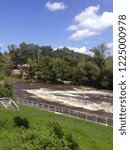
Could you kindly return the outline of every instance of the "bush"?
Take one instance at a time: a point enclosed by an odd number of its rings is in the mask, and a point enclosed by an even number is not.
[[[29,128],[29,122],[27,118],[22,118],[18,116],[17,116],[13,118],[13,120],[16,126],[19,127],[23,127],[27,129]]]
[[[77,142],[70,133],[66,135],[65,138],[67,142],[67,145],[70,150],[79,150],[79,146]]]
[[[0,128],[5,127],[7,124],[7,120],[5,119],[0,119]]]
[[[16,137],[15,136],[14,142],[11,142],[12,145],[11,146],[13,150],[47,150],[79,150],[79,146],[77,142],[73,137],[71,134],[66,134],[62,128],[59,124],[60,123],[54,122],[50,122],[46,125],[49,127],[49,133],[45,135],[43,131],[36,130],[32,130],[31,128],[28,130],[19,130],[22,131],[20,135]],[[25,118],[23,119],[18,116],[14,118],[15,124],[17,124],[18,127],[24,126],[23,123],[25,119]],[[20,140],[15,140],[18,139]],[[19,149],[18,148],[19,146]]]
[[[8,83],[4,81],[1,81],[0,84],[0,97],[11,97],[13,93],[13,88],[11,83]]]
[[[77,142],[70,133],[68,134],[66,134],[62,128],[59,124],[60,123],[54,122],[50,122],[47,124],[49,128],[49,132],[50,134],[48,138],[47,136],[40,145],[42,145],[42,148],[47,149],[57,149],[57,150],[61,149],[65,150],[63,149],[72,150],[79,150],[79,146]]]
[[[46,125],[48,125],[50,133],[50,137],[52,135],[60,139],[63,138],[64,134],[64,132],[61,126],[56,122],[50,122]]]

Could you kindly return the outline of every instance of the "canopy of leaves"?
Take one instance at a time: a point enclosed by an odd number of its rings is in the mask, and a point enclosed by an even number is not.
[[[10,75],[11,75],[11,71],[12,63],[10,55],[5,53],[6,54],[1,54],[0,57],[0,97],[11,97],[13,93],[13,89],[12,87]]]
[[[26,64],[26,63],[30,65],[30,67],[27,72],[27,78],[29,79],[38,81],[43,82],[49,81],[56,82],[59,80],[63,81],[64,80],[68,80],[73,82],[73,83],[86,85],[95,86],[99,88],[112,89],[112,78],[113,74],[112,65],[112,55],[110,58],[107,47],[104,43],[90,50],[92,54],[92,55],[83,54],[75,52],[71,50],[66,47],[57,49],[58,50],[53,50],[51,46],[40,46],[32,44],[21,43],[18,48],[14,45],[10,45],[8,46],[9,50],[9,55],[11,58],[12,63],[18,65]]]

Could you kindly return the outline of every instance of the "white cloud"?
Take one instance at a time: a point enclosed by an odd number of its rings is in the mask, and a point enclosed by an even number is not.
[[[106,44],[107,48],[112,49],[113,47],[113,43],[108,43]]]
[[[103,14],[99,15],[97,14],[100,8],[99,4],[98,6],[91,6],[87,8],[83,11],[77,15],[75,17],[73,21],[73,24],[67,28],[67,30],[75,32],[69,37],[69,39],[76,40],[76,41],[81,40],[87,38],[91,36],[99,35],[102,31],[113,25],[113,13],[111,12],[103,12]]]
[[[86,53],[87,49],[84,45],[83,47],[79,48],[75,47],[68,47],[69,49],[74,51],[77,52],[82,53]]]
[[[51,11],[62,10],[66,9],[67,8],[67,4],[66,6],[64,2],[52,2],[48,1],[45,6],[46,6],[47,9]]]
[[[85,54],[87,52],[87,48],[85,46],[81,47],[80,48],[67,46],[68,47],[67,48],[74,51],[75,52],[84,53]],[[59,46],[58,48],[63,49],[61,48],[67,47],[65,46]],[[57,50],[57,48],[54,48],[54,50]]]

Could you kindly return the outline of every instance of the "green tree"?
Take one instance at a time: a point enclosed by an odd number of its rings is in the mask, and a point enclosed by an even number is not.
[[[51,65],[50,67],[51,58],[48,56],[44,56],[40,59],[42,60],[39,62],[39,67],[40,71],[39,75],[39,79],[44,82],[46,81],[50,81],[51,79]]]
[[[101,72],[100,78],[101,80],[101,85],[104,89],[105,88],[112,90],[113,88],[113,57],[111,56],[107,58],[105,62],[105,64]]]
[[[85,83],[84,84],[86,83],[88,79],[86,75],[85,66],[85,62],[83,61],[81,62],[79,62],[76,67],[73,67],[73,80],[78,83],[81,84]]]
[[[40,46],[32,44],[28,44],[23,42],[17,47],[13,44],[8,46],[9,50],[8,54],[4,56],[6,59],[0,61],[0,65],[1,69],[0,78],[4,78],[4,73],[9,74],[10,69],[9,69],[11,65],[9,64],[23,64],[27,63],[31,66],[30,67],[28,71],[28,78],[34,80],[41,81],[39,82],[44,82],[49,81],[56,82],[60,79],[61,80],[67,80],[72,81],[75,83],[87,85],[94,86],[101,88],[111,88],[112,90],[112,83],[113,85],[112,78],[113,80],[112,69],[112,58],[109,57],[108,53],[108,49],[106,45],[104,43],[90,50],[92,52],[92,56],[85,54],[78,53],[66,47],[62,48],[58,48],[58,49],[54,51],[51,46]],[[4,60],[9,60],[9,56],[11,58],[8,62]],[[4,61],[6,65],[2,65]]]
[[[97,82],[99,78],[100,70],[98,66],[91,61],[87,61],[85,64],[85,68],[84,66],[86,74],[86,75],[88,79],[88,83],[91,85],[94,85],[96,82],[97,84]]]
[[[38,79],[40,70],[39,65],[36,59],[35,58],[31,59],[33,58],[28,58],[27,62],[30,66],[30,67],[27,74],[29,75],[27,75],[29,79],[39,80]]]
[[[105,59],[107,55],[108,49],[107,47],[104,43],[96,47],[94,47],[94,48],[90,50],[94,55],[93,58],[94,56],[94,60],[99,67],[102,68],[103,67],[105,63]]]

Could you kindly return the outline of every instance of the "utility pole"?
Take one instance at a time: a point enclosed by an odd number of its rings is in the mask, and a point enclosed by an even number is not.
[[[40,59],[40,53],[41,49],[38,49],[38,63]]]

